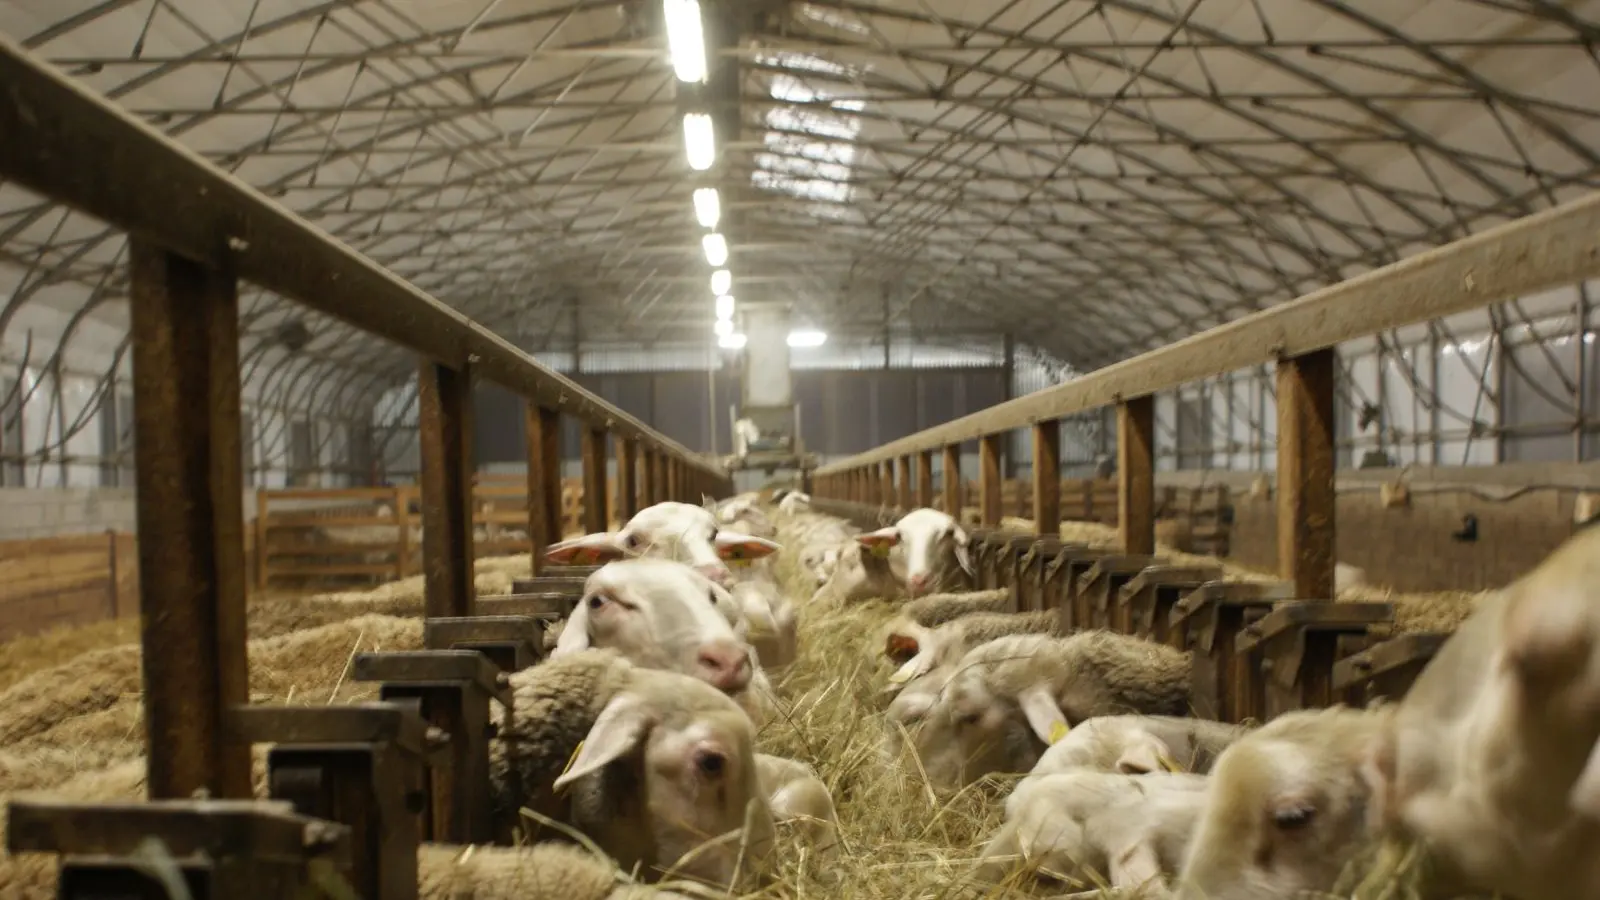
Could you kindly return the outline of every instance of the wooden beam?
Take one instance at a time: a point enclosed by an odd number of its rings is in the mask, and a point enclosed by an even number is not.
[[[998,526],[1003,516],[1002,495],[1002,451],[1001,447],[1002,435],[990,435],[980,439],[980,470],[979,474],[980,496],[980,506],[982,522],[986,527]]]
[[[1059,420],[1048,420],[1034,424],[1032,429],[1033,443],[1033,503],[1036,534],[1044,535],[1059,535],[1061,518],[1059,453],[1061,428]]]
[[[129,261],[136,479],[144,718],[147,742],[146,787],[149,799],[187,799],[200,789],[219,799],[246,799],[252,796],[250,747],[224,740],[224,720],[229,708],[248,703],[242,477],[238,306],[235,280],[133,238]]]
[[[945,512],[960,521],[964,504],[965,486],[961,471],[960,445],[952,444],[942,448],[942,490]]]
[[[916,492],[915,503],[916,507],[931,508],[934,503],[933,478],[933,455],[931,451],[918,452],[916,459]]]
[[[1333,599],[1334,585],[1336,519],[1334,399],[1336,362],[1335,351],[1328,349],[1281,361],[1277,367],[1278,453],[1277,486],[1279,574],[1294,584],[1297,598]]]
[[[562,499],[560,468],[561,433],[559,413],[530,402],[525,405],[525,426],[527,450],[527,494],[532,565],[532,574],[537,576],[544,566],[543,555],[547,547],[562,540]]]
[[[426,616],[433,617],[472,616],[475,596],[472,500],[472,408],[470,372],[423,361],[419,369],[419,441],[422,459],[420,476]]]
[[[1154,531],[1155,493],[1154,464],[1154,397],[1147,395],[1118,403],[1118,474],[1119,533],[1124,552],[1131,555],[1150,555],[1155,551]]]
[[[607,504],[606,451],[607,434],[603,429],[584,428],[581,437],[581,451],[584,515],[584,527],[586,532],[592,534],[608,530],[609,520]]]
[[[898,499],[897,504],[902,511],[910,511],[916,507],[914,491],[912,468],[912,457],[898,457],[896,463],[898,486]]]
[[[622,438],[615,441],[616,461],[618,471],[617,508],[616,517],[619,522],[625,523],[637,513],[639,508],[636,476],[637,472],[636,443],[628,439]]]

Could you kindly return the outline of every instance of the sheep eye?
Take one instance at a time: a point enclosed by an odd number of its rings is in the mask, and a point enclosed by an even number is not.
[[[591,595],[588,600],[588,607],[592,610],[598,610],[606,603],[605,599],[598,595]]]
[[[713,606],[716,606],[718,599],[715,590],[708,590],[708,598],[710,602]]]
[[[1281,809],[1274,813],[1274,823],[1280,830],[1293,830],[1303,828],[1311,822],[1315,814],[1315,810],[1308,806],[1296,806],[1288,808]]]
[[[976,725],[979,721],[981,717],[981,713],[974,712],[959,716],[956,722],[960,725],[967,726]]]
[[[724,769],[725,759],[720,753],[706,751],[699,754],[696,759],[696,764],[700,771],[708,776],[718,776]]]
[[[624,544],[627,549],[633,550],[638,548],[640,540],[636,534],[632,534],[630,533],[624,537]]]

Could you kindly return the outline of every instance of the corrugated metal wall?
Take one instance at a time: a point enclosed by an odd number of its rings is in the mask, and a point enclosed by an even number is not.
[[[999,367],[959,369],[805,370],[794,372],[794,390],[801,409],[801,434],[808,450],[829,457],[849,455],[1002,402],[1006,396],[1004,373]],[[579,384],[694,451],[712,450],[710,423],[712,419],[710,379],[705,371],[585,373],[573,377]],[[520,399],[490,383],[478,387],[475,442],[479,464],[520,463],[526,459],[523,408]],[[724,371],[716,374],[715,450],[722,454],[730,451],[729,406],[739,402],[737,374]],[[566,423],[562,450],[567,459],[577,459],[581,440],[576,423]]]

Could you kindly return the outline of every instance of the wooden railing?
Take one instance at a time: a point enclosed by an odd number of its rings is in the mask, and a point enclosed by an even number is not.
[[[525,615],[480,617],[473,587],[473,384],[491,380],[524,399],[527,438],[526,529],[531,547],[560,537],[563,507],[558,440],[563,416],[582,424],[585,525],[594,531],[648,503],[731,493],[730,474],[535,360],[493,332],[399,277],[0,36],[0,178],[126,232],[135,458],[147,795],[166,804],[113,808],[11,804],[7,849],[91,857],[106,890],[142,891],[137,861],[124,858],[116,886],[105,881],[105,863],[130,851],[120,838],[157,839],[172,857],[252,860],[252,867],[215,869],[212,894],[255,898],[289,896],[314,856],[346,867],[357,896],[416,896],[414,786],[409,767],[438,759],[441,741],[458,764],[487,761],[487,720],[467,717],[491,694],[504,701],[487,655],[464,675],[449,647],[480,648],[488,631],[527,649],[502,659],[525,662],[541,624]],[[458,697],[341,708],[266,707],[250,703],[246,636],[247,546],[241,456],[240,286],[242,280],[400,347],[415,363],[377,373],[418,378],[420,462],[418,564],[424,574],[428,653],[420,661],[370,653],[359,676]],[[480,784],[451,767],[461,791],[440,776],[426,803],[431,836],[459,843],[482,843],[487,821]],[[320,789],[295,792],[279,774],[268,775],[276,797],[288,790],[302,819],[277,806],[216,804],[252,798],[251,747],[291,739],[303,755],[293,776]],[[607,455],[614,450],[619,478],[614,504],[608,503]],[[352,752],[374,773],[381,759],[385,776],[353,775]]]
[[[70,625],[80,625],[137,613],[139,569],[133,534],[109,531],[100,533],[0,542],[0,640]]]
[[[1154,394],[1263,363],[1277,365],[1277,482],[1279,566],[1299,597],[1330,597],[1334,582],[1335,493],[1334,394],[1337,344],[1600,276],[1600,192],[1420,254],[1138,356],[827,465],[815,473],[814,495],[824,499],[904,507],[932,504],[936,456],[944,473],[958,473],[961,444],[979,442],[979,506],[982,522],[997,525],[1004,511],[1001,462],[1003,438],[1016,429],[1032,431],[1034,471],[1051,474],[1033,480],[1033,515],[1041,534],[1052,534],[1061,515],[1060,426],[1062,418],[1114,405],[1117,411],[1119,526],[1126,553],[1151,554],[1155,545]],[[947,508],[960,500],[963,481],[958,475],[942,478]]]

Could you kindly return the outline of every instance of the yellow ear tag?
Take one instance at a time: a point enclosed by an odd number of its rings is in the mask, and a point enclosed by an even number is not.
[[[891,550],[891,546],[884,543],[874,544],[869,546],[869,552],[874,556],[880,558],[885,558],[889,557]]]
[[[1049,743],[1053,745],[1063,739],[1069,732],[1069,726],[1063,721],[1058,721],[1052,724],[1049,734]]]
[[[569,758],[560,775],[564,775],[570,771],[583,748],[584,742],[580,740]]]
[[[1163,769],[1169,772],[1175,773],[1179,773],[1184,770],[1167,754],[1160,754],[1158,757],[1158,762]]]
[[[744,557],[732,557],[725,561],[733,568],[746,568],[750,566],[752,561]]]
[[[896,671],[889,679],[890,683],[901,684],[911,679],[911,671],[902,669]]]

